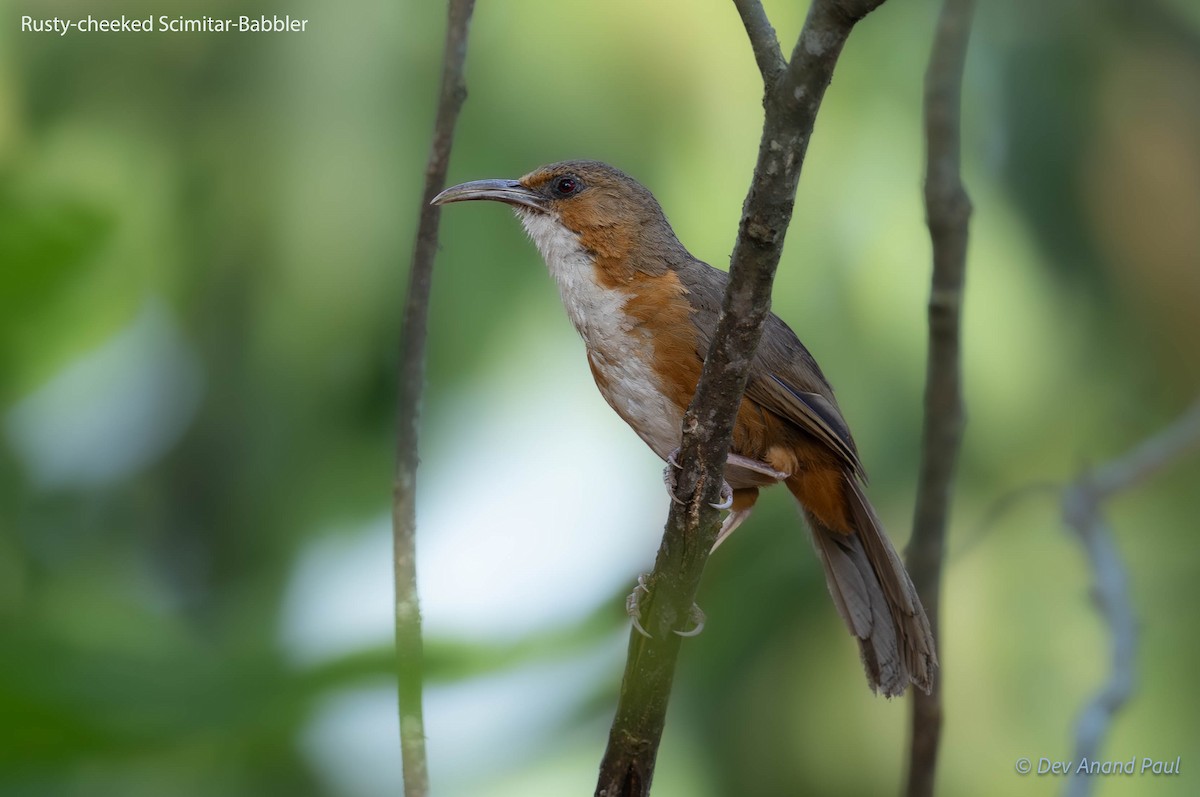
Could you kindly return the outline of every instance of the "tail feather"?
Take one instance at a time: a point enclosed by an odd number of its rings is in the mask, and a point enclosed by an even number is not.
[[[863,579],[862,556],[855,557],[857,550],[844,545],[838,536],[814,533],[814,542],[826,571],[829,590],[836,607],[844,622],[855,636],[862,638],[869,637],[874,623],[868,589]],[[810,528],[818,528],[818,522],[809,515]]]
[[[929,622],[908,574],[857,480],[847,475],[847,497],[855,532],[846,534],[825,526],[812,513],[805,511],[815,547],[823,564],[828,588],[840,616],[858,641],[865,670],[872,688],[890,697],[902,695],[910,682],[928,694],[937,666],[935,646]]]

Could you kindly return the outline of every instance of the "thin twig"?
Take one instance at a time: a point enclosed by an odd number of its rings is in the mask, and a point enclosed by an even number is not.
[[[1087,477],[1097,499],[1103,501],[1117,493],[1134,488],[1177,461],[1200,449],[1200,400],[1196,401],[1171,427],[1140,444],[1125,456],[1093,469]]]
[[[1141,444],[1124,456],[1089,471],[1062,492],[1062,516],[1086,550],[1092,572],[1092,592],[1098,609],[1112,632],[1110,675],[1080,712],[1075,729],[1075,761],[1096,760],[1102,743],[1116,715],[1128,701],[1134,689],[1137,640],[1137,625],[1128,588],[1127,574],[1114,540],[1113,531],[1103,512],[1103,503],[1114,495],[1134,488],[1152,476],[1192,453],[1200,451],[1200,399],[1169,427]],[[1086,777],[1068,778],[1064,792],[1068,797],[1086,797],[1091,794],[1095,779]]]
[[[770,305],[770,292],[790,219],[801,169],[818,110],[841,51],[855,23],[884,0],[814,0],[787,69],[765,82],[763,131],[755,171],[745,203],[731,262],[730,280],[696,393],[684,417],[676,492],[682,503],[673,503],[646,596],[641,605],[641,619],[651,639],[633,631],[618,705],[595,794],[605,797],[648,795],[681,640],[671,630],[684,627],[709,553],[718,531],[718,512],[709,505],[718,501],[735,416]],[[762,46],[760,11],[739,3],[757,57]]]
[[[468,28],[475,0],[450,0],[439,101],[427,167],[401,331],[397,412],[396,468],[393,492],[393,516],[396,665],[404,790],[407,797],[424,797],[429,793],[422,705],[423,658],[421,622],[417,588],[415,542],[415,501],[421,397],[424,383],[428,309],[441,209],[429,203],[444,188],[456,121],[466,95],[464,72]]]
[[[776,33],[759,0],[733,0],[736,6],[750,41],[756,61],[766,86],[770,86],[787,67]]]
[[[907,554],[908,569],[929,618],[934,637],[940,641],[939,626],[940,585],[950,501],[965,420],[961,380],[961,312],[971,205],[961,179],[961,89],[974,0],[944,0],[925,78],[924,106],[926,147],[925,204],[933,251],[931,290],[928,307],[929,339],[921,455],[913,531]],[[943,713],[941,680],[937,678],[929,695],[914,691],[907,793],[911,797],[929,797],[933,794]]]
[[[958,550],[951,552],[947,559],[950,564],[956,564],[975,550],[993,530],[1006,515],[1032,498],[1042,496],[1057,500],[1063,488],[1062,483],[1049,481],[1035,481],[1018,486],[999,496],[986,508],[978,522],[963,535],[964,540]]]

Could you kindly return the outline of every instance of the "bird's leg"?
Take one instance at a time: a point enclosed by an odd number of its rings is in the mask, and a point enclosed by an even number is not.
[[[726,516],[715,540],[710,553],[715,551],[750,515],[758,496],[758,487],[748,487],[738,489],[733,492],[733,496],[730,513]]]
[[[709,504],[719,510],[731,510],[724,520],[711,550],[715,551],[750,515],[758,494],[758,486],[732,488],[727,480],[722,479],[720,502]],[[786,478],[788,474],[776,471],[765,464],[730,452],[727,458],[727,468],[734,468],[741,484],[749,473],[755,481],[767,484]],[[638,633],[651,638],[640,622],[640,599],[643,594],[648,594],[647,575],[638,576],[637,584],[626,600],[626,611]],[[664,482],[671,500],[676,503],[684,503],[675,494],[678,447],[667,456],[664,471]],[[697,635],[703,630],[706,620],[705,613],[694,603],[689,613],[694,627],[687,631],[674,631],[678,636],[689,637]]]
[[[652,638],[641,624],[640,599],[640,594],[649,594],[649,588],[646,583],[647,574],[640,574],[634,589],[626,599],[626,613],[631,618],[634,629],[639,633],[647,638]],[[706,622],[706,615],[694,602],[688,614],[694,627],[687,631],[674,630],[674,633],[682,637],[693,637],[698,635],[703,629]]]
[[[664,483],[669,496],[674,503],[685,503],[675,494],[676,480],[675,471],[681,469],[676,459],[680,449],[676,447],[667,457],[663,473]],[[722,510],[728,509],[732,506],[733,498],[733,490],[727,481],[722,480],[719,502],[708,504],[715,509]],[[730,455],[729,461],[733,461],[734,455]]]
[[[675,471],[680,468],[676,460],[676,457],[680,450],[677,446],[666,458],[666,465],[663,472],[664,483],[669,496],[674,503],[685,503],[675,495],[676,479]]]
[[[732,509],[724,520],[712,547],[710,553],[715,552],[720,545],[749,517],[752,511],[752,506],[741,509]]]

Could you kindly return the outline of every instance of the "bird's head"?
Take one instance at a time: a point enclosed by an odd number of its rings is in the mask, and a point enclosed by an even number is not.
[[[584,246],[596,252],[611,249],[624,249],[632,243],[645,244],[657,241],[665,243],[676,240],[656,199],[643,185],[617,169],[599,161],[564,161],[539,168],[518,179],[491,179],[468,182],[447,189],[432,200],[438,205],[471,200],[488,200],[502,202],[511,206],[537,241],[539,230],[549,231],[559,226],[577,235]]]

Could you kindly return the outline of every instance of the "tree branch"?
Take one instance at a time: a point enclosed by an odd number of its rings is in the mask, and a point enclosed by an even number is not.
[[[735,417],[770,305],[770,292],[792,211],[801,168],[819,107],[843,46],[855,23],[884,0],[814,0],[787,69],[766,82],[764,97],[765,116],[757,163],[745,203],[731,262],[730,280],[696,393],[684,417],[676,491],[682,503],[672,505],[640,617],[651,638],[632,632],[620,697],[595,793],[604,797],[648,796],[681,639],[671,631],[684,626],[718,528],[718,512],[709,505],[718,500]],[[747,3],[737,2],[761,66],[763,14]]]
[[[765,85],[770,87],[787,66],[776,33],[767,16],[759,0],[733,0],[741,17]]]
[[[1200,450],[1200,399],[1198,399],[1172,426],[1142,443],[1125,456],[1094,469],[1086,477],[1089,488],[1097,501],[1104,501],[1116,494],[1136,487],[1176,462]]]
[[[908,570],[929,618],[935,639],[942,640],[939,631],[940,585],[951,492],[965,422],[961,380],[961,310],[971,206],[960,176],[961,116],[961,89],[974,0],[944,0],[926,73],[924,101],[926,149],[925,203],[932,244],[933,264],[929,305],[929,348],[925,390],[922,447],[913,532],[907,555]],[[928,695],[914,691],[907,793],[910,797],[929,797],[933,794],[942,720],[942,685],[939,677]]]
[[[1137,630],[1125,569],[1114,541],[1112,528],[1103,514],[1102,505],[1108,498],[1137,486],[1155,474],[1200,449],[1200,399],[1177,421],[1124,456],[1083,474],[1076,482],[1065,489],[1062,496],[1062,516],[1086,551],[1092,569],[1094,599],[1100,612],[1112,631],[1111,674],[1080,712],[1075,731],[1075,760],[1095,760],[1113,719],[1128,700],[1134,689]],[[1065,790],[1067,797],[1085,797],[1091,793],[1094,779],[1085,777],[1069,778]]]
[[[396,664],[404,791],[406,797],[426,797],[428,790],[422,703],[423,655],[420,614],[416,576],[415,533],[415,501],[421,397],[424,383],[428,309],[441,209],[430,202],[444,188],[457,117],[466,96],[464,73],[468,28],[475,0],[450,0],[440,91],[409,277],[409,283],[401,330],[397,410],[396,468],[393,489],[393,520]]]

